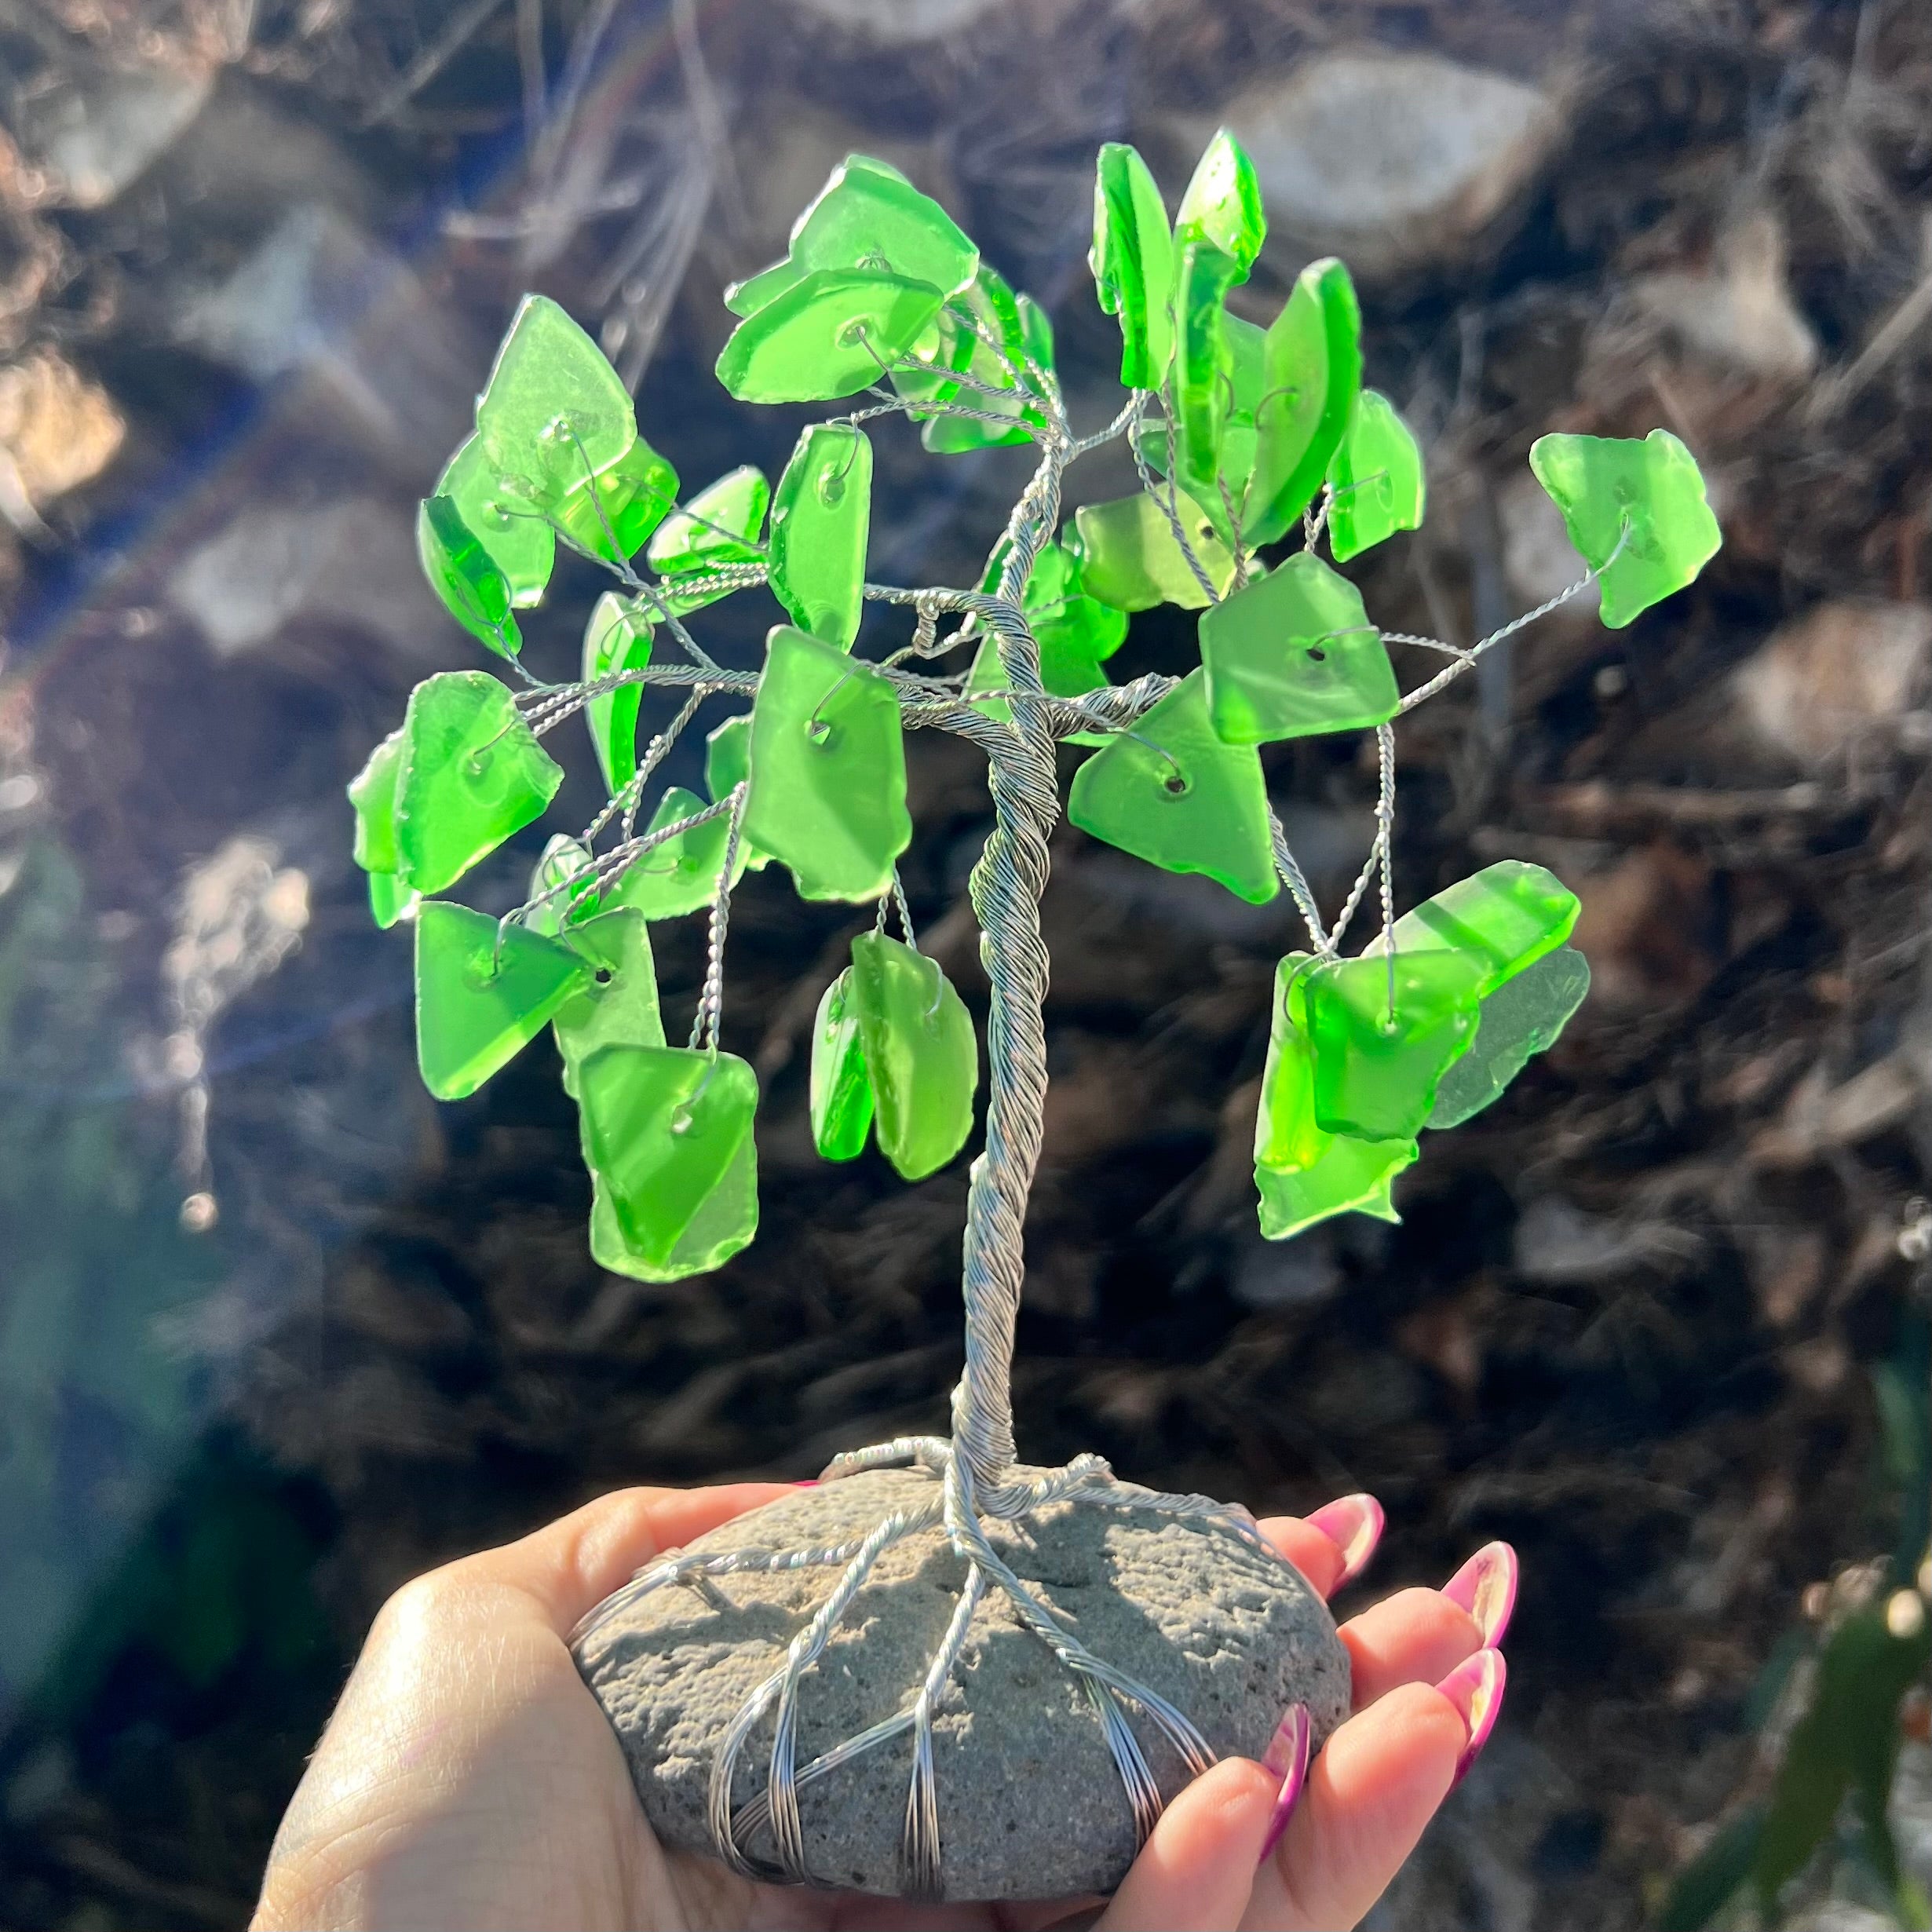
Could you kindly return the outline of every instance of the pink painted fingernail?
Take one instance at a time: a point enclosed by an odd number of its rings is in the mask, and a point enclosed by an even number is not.
[[[802,1488],[820,1486],[820,1479],[802,1479],[794,1483],[793,1486]]]
[[[1499,1540],[1490,1543],[1473,1555],[1442,1588],[1442,1594],[1470,1615],[1486,1647],[1499,1646],[1510,1624],[1517,1593],[1519,1565],[1516,1553],[1508,1543]]]
[[[1386,1522],[1382,1507],[1373,1496],[1363,1492],[1344,1496],[1314,1511],[1306,1520],[1338,1546],[1344,1558],[1343,1569],[1335,1583],[1337,1589],[1353,1580],[1366,1566],[1379,1544]]]
[[[1502,1652],[1487,1647],[1471,1656],[1437,1684],[1436,1689],[1452,1703],[1464,1720],[1468,1739],[1457,1762],[1452,1784],[1460,1783],[1471,1768],[1492,1731],[1502,1706],[1507,1681],[1507,1667]]]
[[[1306,1705],[1298,1703],[1290,1707],[1276,1730],[1262,1760],[1266,1768],[1279,1774],[1282,1780],[1257,1864],[1265,1864],[1293,1816],[1306,1783],[1312,1748],[1312,1721]]]

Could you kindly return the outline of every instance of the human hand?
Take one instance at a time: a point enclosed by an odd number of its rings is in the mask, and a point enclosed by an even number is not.
[[[745,1484],[688,1491],[637,1488],[605,1497],[513,1544],[460,1560],[415,1580],[385,1604],[275,1839],[254,1924],[256,1932],[293,1928],[546,1928],[670,1932],[754,1927],[762,1932],[859,1932],[873,1927],[1041,1932],[1069,1921],[1092,1925],[1097,1901],[944,1907],[746,1882],[716,1862],[662,1848],[639,1808],[617,1737],[578,1675],[565,1640],[576,1620],[649,1561],[785,1492],[780,1485]],[[1291,1711],[1265,1764],[1225,1759],[1190,1785],[1169,1807],[1097,1926],[1107,1932],[1200,1928],[1201,1932],[1324,1932],[1354,1924],[1379,1897],[1494,1723],[1504,1682],[1499,1643],[1514,1599],[1516,1562],[1507,1544],[1488,1545],[1441,1591],[1402,1591],[1341,1627],[1353,1664],[1355,1711],[1300,1777],[1306,1734]],[[1325,1597],[1360,1572],[1381,1532],[1382,1512],[1370,1498],[1351,1496],[1304,1518],[1266,1519],[1262,1529]]]

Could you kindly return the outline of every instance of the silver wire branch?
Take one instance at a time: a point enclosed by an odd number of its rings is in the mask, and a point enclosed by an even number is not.
[[[1137,471],[1144,490],[1160,507],[1187,564],[1211,605],[1219,603],[1219,595],[1195,551],[1178,516],[1177,491],[1174,477],[1175,455],[1172,412],[1163,394],[1161,399],[1167,436],[1169,473],[1164,491],[1156,483],[1142,447],[1143,417],[1136,415],[1130,440]]]
[[[685,832],[725,815],[732,809],[731,794],[727,798],[667,825],[626,840],[595,858],[592,864],[536,895],[506,916],[506,922],[527,923],[530,915],[561,895],[588,882],[594,885],[601,895],[638,859]]]
[[[715,1054],[721,1043],[725,951],[734,871],[740,842],[743,814],[748,785],[743,780],[721,802],[729,812],[729,824],[723,859],[710,910],[708,932],[707,970],[689,1042],[692,1050],[706,1044]]]
[[[1291,893],[1309,935],[1312,948],[1317,955],[1326,957],[1333,955],[1334,944],[1324,928],[1317,900],[1301,866],[1291,849],[1281,820],[1271,805],[1269,813],[1272,852],[1276,871]]]
[[[1396,969],[1393,932],[1394,920],[1392,853],[1396,791],[1395,749],[1393,728],[1386,721],[1377,727],[1376,737],[1379,761],[1378,832],[1377,844],[1379,849],[1382,923],[1380,938],[1386,962],[1388,1017],[1392,1024],[1396,1015]]]

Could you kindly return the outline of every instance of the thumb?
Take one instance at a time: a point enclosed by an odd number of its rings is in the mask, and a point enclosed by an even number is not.
[[[1095,1932],[1232,1932],[1244,1914],[1282,1781],[1280,1775],[1249,1759],[1224,1759],[1195,1780],[1167,1808],[1095,1929]]]

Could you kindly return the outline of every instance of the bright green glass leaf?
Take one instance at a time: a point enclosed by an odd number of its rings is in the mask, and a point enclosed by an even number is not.
[[[554,510],[558,521],[585,552],[612,564],[634,557],[674,506],[680,483],[676,469],[641,436],[617,462],[592,479],[584,479],[564,495]]]
[[[521,636],[512,612],[510,584],[480,540],[464,523],[452,500],[437,495],[420,503],[417,525],[418,553],[425,578],[449,612],[466,630],[497,654],[514,659],[520,652]]]
[[[483,672],[440,673],[415,687],[406,710],[395,807],[396,871],[405,883],[428,895],[440,892],[516,831],[539,818],[562,782],[563,771],[544,751],[501,683]]]
[[[1380,951],[1310,967],[1304,993],[1309,1032],[1315,1048],[1315,1119],[1328,1131],[1371,1141],[1412,1138],[1427,1121],[1441,1076],[1467,1050],[1477,1034],[1478,966],[1459,954],[1437,951],[1394,955],[1394,1009],[1390,1012],[1388,961]]]
[[[649,664],[653,630],[641,606],[618,592],[605,593],[594,605],[583,637],[581,678],[586,685],[619,672],[641,670]],[[623,791],[635,775],[637,765],[636,737],[644,686],[632,683],[586,699],[583,711],[604,784],[612,797]]]
[[[1589,992],[1591,973],[1583,955],[1566,944],[1550,952],[1482,999],[1477,1037],[1469,1051],[1443,1076],[1426,1125],[1444,1130],[1457,1126],[1493,1103],[1532,1057],[1552,1046]]]
[[[1222,318],[1231,362],[1227,415],[1222,431],[1218,471],[1211,484],[1205,486],[1183,475],[1177,480],[1204,515],[1218,540],[1231,546],[1236,519],[1247,525],[1245,507],[1249,495],[1258,441],[1255,413],[1262,396],[1265,331],[1231,313]],[[1170,472],[1168,429],[1161,423],[1149,423],[1141,432],[1141,447],[1151,470],[1164,478]]]
[[[1031,440],[1046,421],[1039,404],[1014,378],[1038,345],[1037,327],[1031,341],[1023,301],[1032,309],[1029,298],[1017,298],[1003,278],[983,264],[971,289],[951,303],[940,320],[955,330],[955,339],[934,364],[933,375],[916,375],[905,393],[916,396],[922,385],[935,401],[951,400],[977,414],[962,416],[940,414],[927,418],[922,432],[922,444],[934,453],[956,453],[981,448],[1015,445]],[[941,378],[942,369],[964,371],[975,384],[995,387],[997,395]],[[976,329],[963,320],[966,312],[978,323]],[[987,338],[1001,345],[997,352]]]
[[[531,874],[525,903],[530,908],[522,922],[528,930],[550,937],[560,937],[566,927],[591,917],[600,909],[600,894],[594,882],[593,854],[579,839],[560,833],[550,838]]]
[[[593,1171],[590,1238],[592,1258],[601,1267],[627,1277],[655,1283],[671,1282],[713,1271],[751,1243],[756,1233],[758,1214],[755,1136],[747,1134],[721,1180],[705,1197],[686,1229],[660,1263],[629,1241],[613,1210],[609,1192]]]
[[[1041,682],[1044,690],[1054,696],[1075,699],[1110,682],[1100,663],[1074,644],[1059,636],[1039,635]],[[970,700],[989,692],[1008,691],[1012,688],[995,636],[984,637],[970,669],[964,695]],[[1002,699],[989,699],[975,707],[1002,722],[1010,722],[1010,707]],[[1104,742],[1098,739],[1088,740],[1084,733],[1081,741]]]
[[[605,896],[607,905],[636,907],[653,921],[677,918],[710,907],[717,898],[729,837],[729,814],[721,813],[677,834],[633,859]],[[645,831],[648,836],[708,809],[706,802],[681,787],[667,788]],[[730,883],[735,886],[744,871],[745,853],[742,839]]]
[[[1290,556],[1279,568],[1205,611],[1200,621],[1200,651],[1213,727],[1229,743],[1252,744],[1317,733],[1371,728],[1397,715],[1401,697],[1381,635],[1370,623],[1356,586],[1309,552]]]
[[[898,170],[864,155],[848,156],[798,219],[791,236],[789,260],[806,270],[882,270],[951,294],[970,283],[979,265],[978,250],[937,202],[915,188]]]
[[[1023,290],[1017,296],[1016,303],[1020,320],[1021,341],[1025,357],[1043,374],[1055,371],[1055,339],[1051,319],[1043,306]]]
[[[1704,480],[1691,453],[1676,436],[1659,428],[1643,439],[1605,439],[1568,434],[1547,434],[1531,446],[1532,473],[1563,514],[1572,542],[1591,567],[1600,572],[1601,616],[1606,627],[1623,628],[1646,608],[1692,583],[1721,544],[1721,532],[1706,500]]]
[[[610,1214],[625,1248],[645,1263],[661,1268],[670,1262],[710,1197],[721,1187],[752,1133],[758,1087],[751,1067],[736,1056],[670,1048],[612,1044],[585,1055],[575,1068],[584,1156],[608,1200]]]
[[[754,314],[802,279],[806,271],[787,256],[757,273],[729,285],[724,291],[724,303],[731,312],[743,318]]]
[[[1101,309],[1119,317],[1122,335],[1121,382],[1130,389],[1158,389],[1163,383],[1172,353],[1174,252],[1164,204],[1151,173],[1136,150],[1125,144],[1108,143],[1100,149],[1096,173],[1093,241],[1089,258]]]
[[[1414,1138],[1370,1141],[1339,1135],[1329,1141],[1321,1156],[1307,1168],[1285,1173],[1258,1166],[1255,1174],[1260,1199],[1260,1228],[1265,1239],[1284,1240],[1337,1214],[1352,1211],[1392,1223],[1401,1220],[1392,1203],[1393,1180],[1417,1159],[1419,1148]]]
[[[1334,1138],[1318,1124],[1314,1114],[1314,1050],[1307,1031],[1302,981],[1314,955],[1292,952],[1278,963],[1273,989],[1269,1042],[1258,1113],[1254,1150],[1255,1167],[1284,1173],[1298,1171],[1315,1164]]]
[[[882,380],[894,363],[908,352],[938,313],[945,298],[937,287],[889,273],[853,270],[819,270],[813,272],[738,325],[718,360],[717,376],[729,393],[744,401],[772,403],[832,400],[855,393]]]
[[[875,1103],[875,1127],[880,1149],[904,1178],[915,1181],[938,1171],[959,1152],[970,1131],[978,1072],[977,1042],[970,1014],[937,962],[897,940],[877,933],[855,937],[847,999],[858,1020],[865,1064]]]
[[[1423,455],[1412,434],[1385,396],[1371,389],[1360,391],[1346,431],[1330,464],[1328,480],[1335,492],[1328,522],[1331,550],[1337,561],[1346,561],[1397,531],[1420,528],[1424,509],[1425,480]]]
[[[1176,312],[1176,343],[1171,383],[1173,455],[1175,476],[1193,489],[1214,489],[1220,467],[1233,381],[1233,356],[1225,327],[1226,292],[1241,278],[1236,260],[1210,242],[1196,239],[1181,247]]]
[[[389,929],[403,919],[412,916],[422,902],[421,895],[404,884],[394,874],[372,872],[367,875],[368,892],[372,917],[378,929]]]
[[[402,765],[404,736],[400,728],[380,742],[346,791],[356,819],[352,854],[354,864],[371,874],[393,873],[400,862],[396,838],[395,817],[396,787]]]
[[[769,580],[772,591],[801,628],[845,651],[852,648],[861,618],[871,506],[873,449],[866,434],[848,423],[813,425],[802,433],[776,488],[771,514]]]
[[[1401,916],[1393,927],[1397,953],[1453,952],[1473,966],[1476,996],[1486,1000],[1498,988],[1565,943],[1573,929],[1580,908],[1576,897],[1547,869],[1524,860],[1500,860],[1444,889]]]
[[[662,1047],[665,1043],[648,919],[635,908],[622,908],[591,917],[567,929],[565,940],[590,970],[590,982],[557,1011],[552,1023],[564,1065],[563,1085],[573,1098],[578,1096],[576,1068],[591,1054],[606,1046]]]
[[[713,802],[722,801],[731,791],[749,778],[751,722],[750,713],[725,721],[707,736],[705,785]],[[741,835],[740,848],[745,856],[745,870],[761,871],[770,864],[770,856]]]
[[[660,525],[650,540],[646,557],[652,569],[670,575],[713,569],[724,564],[761,560],[760,542],[770,497],[769,486],[761,471],[744,465],[717,479]]]
[[[590,982],[591,970],[572,950],[554,940],[448,902],[429,901],[420,907],[416,922],[415,981],[418,1060],[424,1083],[433,1096],[448,1101],[472,1094],[535,1035],[565,1003]]]
[[[456,451],[437,483],[434,495],[450,498],[466,529],[476,538],[507,581],[515,608],[528,608],[539,603],[553,570],[555,545],[554,532],[542,516],[505,491],[478,437],[472,436]]]
[[[1211,601],[1189,565],[1160,504],[1145,491],[1132,497],[1080,507],[1076,513],[1084,590],[1123,612],[1172,603],[1185,608],[1202,609]],[[1183,530],[1218,595],[1224,592],[1233,578],[1233,558],[1196,507],[1183,498],[1179,512]]]
[[[1280,890],[1273,857],[1267,795],[1258,754],[1251,747],[1228,745],[1214,734],[1209,719],[1202,674],[1196,670],[1145,714],[1131,732],[1121,732],[1081,767],[1071,787],[1067,815],[1080,828],[1167,871],[1204,873],[1252,904],[1266,903]]]
[[[1253,543],[1272,542],[1282,536],[1316,496],[1349,422],[1360,382],[1360,312],[1352,282],[1342,262],[1327,257],[1306,267],[1263,341],[1262,389],[1253,412],[1258,436],[1244,518],[1246,533]]]
[[[1049,661],[1095,667],[1114,652],[1126,638],[1127,613],[1086,593],[1082,561],[1063,544],[1052,542],[1042,549],[1022,595],[1022,604],[1041,649],[1043,668]],[[1079,695],[1079,691],[1065,691],[1043,674],[1046,688],[1061,695]],[[1099,680],[1097,677],[1079,688],[1090,690]]]
[[[835,1161],[849,1160],[863,1152],[871,1133],[875,1105],[857,1013],[851,996],[852,970],[848,967],[830,984],[821,999],[814,1022],[809,1082],[809,1112],[815,1145],[822,1158]]]
[[[1185,190],[1174,221],[1174,240],[1178,254],[1194,242],[1207,242],[1234,261],[1238,280],[1245,279],[1265,239],[1266,223],[1259,185],[1252,163],[1228,129],[1218,130],[1205,150]]]
[[[875,900],[889,888],[894,863],[911,841],[911,825],[906,804],[903,731],[897,697],[890,682],[875,670],[803,632],[781,625],[769,633],[766,663],[752,712],[751,782],[743,820],[746,837],[790,867],[801,897],[860,901]]]

